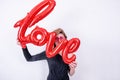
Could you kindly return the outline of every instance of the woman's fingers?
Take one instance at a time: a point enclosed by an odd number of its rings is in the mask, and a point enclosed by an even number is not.
[[[17,39],[17,44],[20,45],[20,43]]]
[[[74,61],[73,63],[74,67],[77,67],[77,63]]]
[[[76,68],[77,67],[77,63],[75,61],[69,64],[70,68]]]

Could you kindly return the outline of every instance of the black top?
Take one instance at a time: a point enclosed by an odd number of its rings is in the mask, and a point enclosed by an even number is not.
[[[55,57],[49,58],[46,57],[46,52],[44,51],[41,53],[37,54],[33,56],[32,57],[27,48],[22,48],[24,55],[27,61],[32,61],[43,60],[47,60],[49,68],[49,74],[47,78],[47,80],[69,80],[68,71],[69,73],[69,68],[68,64],[65,64],[62,59],[62,58],[58,53]]]

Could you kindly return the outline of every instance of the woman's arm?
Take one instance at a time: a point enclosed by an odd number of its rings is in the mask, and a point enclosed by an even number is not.
[[[75,71],[76,66],[77,68],[77,63],[75,61],[69,64],[70,71],[69,72],[70,77],[71,76],[74,75]]]
[[[20,45],[21,45],[23,53],[27,61],[34,61],[47,59],[46,54],[46,52],[44,51],[40,53],[35,55],[31,55],[30,52],[29,52],[27,47],[26,44],[23,43],[22,45],[17,39],[17,44]]]
[[[35,55],[31,55],[28,50],[27,47],[26,48],[22,48],[23,53],[27,61],[32,61],[43,60],[47,58],[44,50],[42,53],[40,53]]]

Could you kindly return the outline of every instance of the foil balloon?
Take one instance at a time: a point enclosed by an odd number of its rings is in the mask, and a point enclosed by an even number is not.
[[[77,38],[73,38],[70,40],[68,40],[66,39],[61,42],[56,46],[54,46],[56,35],[56,33],[54,32],[47,32],[47,30],[41,27],[37,26],[27,35],[25,35],[26,32],[28,28],[32,27],[34,25],[38,22],[46,17],[47,17],[47,15],[51,13],[54,8],[56,4],[54,0],[45,0],[41,2],[37,5],[29,12],[28,13],[24,18],[20,20],[15,23],[14,28],[19,27],[19,29],[18,33],[17,38],[19,41],[22,47],[22,48],[26,48],[26,44],[29,43],[31,43],[38,46],[42,46],[46,44],[47,44],[46,47],[46,56],[49,58],[51,58],[55,56],[61,51],[62,51],[62,58],[65,63],[68,64],[75,60],[76,58],[75,54],[72,53],[76,51],[77,51],[78,47],[79,49],[80,44],[80,40]],[[69,58],[70,57],[68,57],[71,53],[74,55]],[[38,38],[39,34],[41,36],[40,39]]]

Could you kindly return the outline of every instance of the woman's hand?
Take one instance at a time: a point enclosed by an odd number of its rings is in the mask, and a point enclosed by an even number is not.
[[[18,40],[17,39],[17,44],[21,46],[22,48],[26,48],[26,44],[24,43],[22,43]]]
[[[77,64],[74,60],[73,62],[69,64],[70,72],[69,73],[71,77],[75,72],[75,68],[77,67]]]

